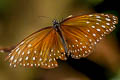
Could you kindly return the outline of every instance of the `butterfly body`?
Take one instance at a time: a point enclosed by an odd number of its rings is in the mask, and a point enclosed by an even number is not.
[[[54,68],[58,66],[57,59],[66,60],[68,55],[71,55],[72,58],[79,59],[79,58],[88,56],[89,54],[93,52],[94,49],[96,44],[106,35],[113,31],[115,28],[115,23],[116,25],[118,21],[117,17],[111,14],[102,14],[97,13],[93,14],[85,15],[70,17],[66,19],[61,22],[57,22],[55,19],[53,22],[53,26],[47,27],[39,30],[29,36],[20,42],[11,52],[7,57],[6,59],[9,59],[10,65],[11,66],[13,65],[15,68],[17,65],[21,65],[27,67],[32,67],[34,66],[43,68],[47,69]]]
[[[53,23],[53,27],[59,35],[64,47],[65,52],[67,55],[68,51],[65,40],[64,39],[63,35],[61,31],[61,29],[60,25],[61,27],[60,23],[56,20],[54,20]]]

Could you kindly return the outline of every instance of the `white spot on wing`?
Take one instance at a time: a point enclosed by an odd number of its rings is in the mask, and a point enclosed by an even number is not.
[[[85,23],[89,24],[91,22],[88,21]]]
[[[102,18],[100,16],[96,16],[96,18]]]
[[[105,28],[105,26],[103,25],[100,26],[103,28]]]
[[[98,25],[101,23],[96,23]]]
[[[102,21],[100,19],[96,19],[98,21]]]
[[[28,47],[31,47],[33,45],[29,44]]]
[[[14,56],[13,56],[9,59],[12,60],[14,59]]]
[[[106,25],[110,25],[110,23],[106,23]]]
[[[24,52],[21,54],[24,55]]]
[[[25,60],[28,60],[28,56],[27,56]]]
[[[94,15],[91,14],[88,16],[92,17]]]
[[[27,54],[30,54],[30,50],[28,50]]]
[[[78,42],[78,40],[75,40],[75,42]]]
[[[34,49],[34,53],[37,53],[36,49],[35,51]]]
[[[19,61],[22,61],[22,58],[20,58]]]
[[[108,21],[110,21],[110,19],[108,18],[104,18]]]
[[[16,53],[19,49],[18,47],[16,50]]]
[[[89,28],[87,31],[88,32],[90,32]]]
[[[17,59],[15,59],[14,62],[15,64],[17,61]]]
[[[40,58],[39,61],[42,61],[42,58]]]
[[[89,42],[92,42],[92,39],[89,39]]]
[[[21,50],[19,50],[18,55],[21,53]]]
[[[95,26],[90,26],[93,28],[95,28]]]
[[[100,29],[95,29],[99,32],[100,32]]]
[[[94,38],[96,35],[94,32],[93,34]]]
[[[53,49],[51,49],[51,52],[53,52]]]

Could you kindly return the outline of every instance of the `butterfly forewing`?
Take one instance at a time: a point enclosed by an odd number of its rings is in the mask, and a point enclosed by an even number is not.
[[[39,66],[43,68],[50,69],[48,68],[53,68],[58,66],[56,59],[60,59],[65,60],[66,58],[64,53],[64,49],[59,36],[57,32],[51,27],[48,27],[48,28],[38,31],[34,33],[28,37],[18,44],[16,48],[13,50],[12,51],[7,58],[7,60],[8,58],[11,66],[12,64],[15,68],[18,65],[20,65],[28,67],[36,66],[37,67]]]
[[[89,14],[91,15],[86,15],[73,17],[66,19],[61,23],[61,26],[62,32],[66,41],[66,42],[68,49],[68,53],[71,53],[71,56],[74,58],[78,58],[87,56],[92,52],[93,52],[94,47],[97,43],[98,42],[107,34],[108,34],[114,30],[115,28],[115,24],[117,24],[118,20],[116,16],[109,14]]]

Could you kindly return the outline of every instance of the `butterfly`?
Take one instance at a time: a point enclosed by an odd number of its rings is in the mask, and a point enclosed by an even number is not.
[[[10,62],[10,66],[11,66],[15,67],[19,65],[27,67],[33,67],[33,66],[42,68],[49,69],[53,68],[58,67],[57,59],[64,60],[66,60],[68,55],[75,59],[79,59],[82,57],[86,57],[93,52],[96,44],[105,36],[111,32],[115,29],[115,24],[119,23],[118,22],[118,18],[115,16],[111,14],[95,13],[92,14],[90,14],[78,16],[70,16],[65,19],[61,22],[59,22],[56,20],[53,21],[53,26],[46,27],[39,30],[30,35],[19,43],[11,52],[6,58]]]

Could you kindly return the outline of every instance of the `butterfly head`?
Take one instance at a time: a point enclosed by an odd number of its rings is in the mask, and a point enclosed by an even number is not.
[[[59,23],[55,18],[53,21],[53,28],[55,28],[59,27],[60,24]]]

